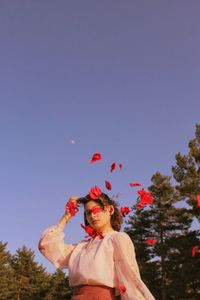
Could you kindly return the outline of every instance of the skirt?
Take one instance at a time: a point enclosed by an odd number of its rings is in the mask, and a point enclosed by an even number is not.
[[[73,294],[71,300],[115,300],[115,289],[110,287],[105,286],[91,285],[80,285],[73,288]]]

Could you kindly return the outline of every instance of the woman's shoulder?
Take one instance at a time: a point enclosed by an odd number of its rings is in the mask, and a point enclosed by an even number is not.
[[[110,237],[113,242],[131,242],[132,244],[132,241],[127,233],[119,231],[113,231],[111,236]]]

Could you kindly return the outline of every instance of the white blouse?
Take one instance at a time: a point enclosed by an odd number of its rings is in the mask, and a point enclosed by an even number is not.
[[[112,231],[105,233],[103,239],[97,238],[88,240],[84,240],[76,244],[65,244],[63,227],[59,225],[54,225],[43,232],[39,242],[39,249],[44,256],[58,268],[69,268],[69,276],[70,286],[85,285],[105,285],[116,289],[116,295],[119,294],[118,285],[125,285],[126,291],[120,295],[122,300],[155,300],[155,299],[141,279],[135,256],[135,252],[133,244],[129,236],[123,232]]]

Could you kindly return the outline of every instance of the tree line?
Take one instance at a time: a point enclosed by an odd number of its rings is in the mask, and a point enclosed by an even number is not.
[[[194,229],[193,222],[199,225],[200,219],[200,124],[196,124],[195,137],[188,144],[188,153],[184,154],[178,153],[175,157],[175,164],[171,170],[171,175],[164,175],[157,171],[151,178],[152,183],[148,190],[152,192],[153,199],[153,203],[141,209],[134,205],[132,208],[134,212],[126,221],[126,226],[124,230],[131,238],[134,242],[136,254],[142,278],[157,300],[183,300],[187,299],[192,300],[200,299],[200,230]],[[68,278],[62,271],[58,270],[54,274],[49,274],[44,267],[35,261],[35,255],[33,251],[25,246],[17,250],[15,254],[11,255],[6,249],[7,243],[0,242],[0,300],[66,300],[71,298],[71,291]]]

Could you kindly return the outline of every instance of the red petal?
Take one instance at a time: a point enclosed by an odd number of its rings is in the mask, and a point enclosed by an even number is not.
[[[200,194],[198,195],[197,196],[197,207],[200,208]]]
[[[112,189],[112,185],[109,183],[111,182],[105,181],[105,185],[108,190],[111,190]]]
[[[138,182],[133,182],[135,183],[130,183],[129,186],[133,187],[138,186],[142,186],[142,184]]]
[[[97,186],[95,186],[91,188],[89,193],[90,197],[90,198],[94,200],[99,198],[99,197],[102,193],[101,189]]]
[[[90,161],[91,164],[97,161],[102,159],[102,155],[99,153],[94,153]]]
[[[121,213],[123,217],[124,217],[132,211],[129,207],[121,207],[120,210]]]
[[[91,238],[95,238],[97,236],[101,239],[105,238],[104,237],[102,233],[101,232],[97,232],[95,229],[90,226],[86,226],[82,224],[81,223],[81,227],[85,230],[88,235],[84,237],[86,238],[91,237]]]
[[[152,195],[152,193],[148,191],[146,191],[143,189],[139,190],[136,192],[139,194],[140,198],[140,204],[144,206],[144,205],[151,204],[152,204],[153,200]]]
[[[99,206],[92,208],[91,211],[93,214],[96,214],[102,211],[102,207],[100,206]]]
[[[70,200],[70,202],[69,200],[65,206],[66,212],[70,213],[71,216],[75,216],[76,214],[79,210],[78,206],[76,202]]]
[[[192,256],[193,258],[198,251],[198,246],[194,246],[192,249]]]
[[[126,288],[123,284],[119,284],[118,287],[120,294],[122,294],[126,292]]]
[[[152,245],[157,242],[157,239],[153,238],[148,238],[146,241],[147,246],[148,245]]]
[[[116,163],[112,163],[111,167],[110,168],[110,172],[113,172],[114,171],[116,167]]]
[[[120,162],[119,167],[119,168],[122,172],[122,164]]]

